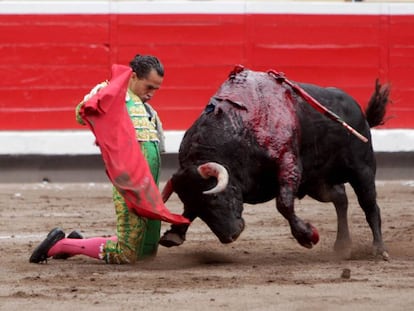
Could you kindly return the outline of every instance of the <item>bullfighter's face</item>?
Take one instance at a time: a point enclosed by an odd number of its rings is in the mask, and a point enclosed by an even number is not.
[[[139,78],[135,72],[132,73],[129,83],[129,89],[136,95],[140,98],[143,103],[147,102],[151,100],[157,90],[160,88],[163,81],[163,77],[161,77],[154,69],[150,71],[147,77],[143,78]]]
[[[241,192],[239,188],[229,182],[226,188],[221,192],[213,194],[205,194],[202,192],[214,187],[217,182],[214,178],[202,179],[195,171],[190,174],[187,172],[180,174],[176,174],[173,178],[173,186],[175,191],[184,205],[185,214],[202,219],[219,239],[221,243],[230,243],[236,240],[244,229],[245,224],[242,217],[243,207],[243,202]]]

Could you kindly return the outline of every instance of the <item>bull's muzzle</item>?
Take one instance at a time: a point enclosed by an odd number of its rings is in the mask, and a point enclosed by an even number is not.
[[[245,227],[245,223],[244,219],[241,218],[239,223],[238,225],[239,227],[237,228],[238,230],[232,234],[227,236],[222,236],[224,235],[218,236],[218,237],[221,243],[226,244],[227,244],[231,243],[237,240],[240,235],[243,231]]]

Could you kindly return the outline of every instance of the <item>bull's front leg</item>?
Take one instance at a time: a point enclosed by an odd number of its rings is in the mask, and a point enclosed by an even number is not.
[[[184,242],[186,238],[186,233],[190,225],[186,224],[182,224],[178,225],[172,224],[174,225],[171,225],[169,230],[167,230],[159,240],[159,244],[165,247],[169,247],[178,246],[184,243]],[[183,216],[190,220],[192,222],[195,218],[195,217],[189,214],[184,212]]]
[[[288,220],[291,230],[292,234],[298,242],[301,245],[307,248],[312,248],[314,244],[317,244],[319,240],[319,235],[316,228],[311,225],[310,223],[306,223],[295,214],[294,209],[294,197],[290,188],[288,187],[282,187],[280,190],[280,194],[277,200],[277,208],[280,213]]]
[[[280,165],[279,180],[279,194],[276,200],[276,205],[279,212],[288,220],[292,234],[298,242],[301,245],[307,248],[312,248],[314,244],[318,243],[319,239],[319,235],[315,227],[313,227],[310,223],[306,223],[295,214],[294,207],[295,194],[299,185],[300,179],[300,172],[296,158],[296,157],[286,154],[282,159],[282,164]]]

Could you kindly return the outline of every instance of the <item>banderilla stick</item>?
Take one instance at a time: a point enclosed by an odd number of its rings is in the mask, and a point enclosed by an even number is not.
[[[368,142],[368,139],[353,128],[344,121],[336,114],[328,109],[320,103],[303,89],[299,86],[297,84],[293,83],[286,78],[283,73],[280,73],[274,70],[268,70],[268,74],[272,75],[278,82],[284,82],[287,84],[298,94],[315,109],[332,120],[340,124],[359,139],[364,142]]]

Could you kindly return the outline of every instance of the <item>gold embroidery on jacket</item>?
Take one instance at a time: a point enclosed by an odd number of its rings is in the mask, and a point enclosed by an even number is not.
[[[144,103],[134,94],[128,90],[126,98],[127,109],[132,121],[133,125],[135,129],[136,135],[138,141],[155,141],[159,142],[158,134],[156,126],[156,112],[150,107],[151,114],[149,114],[146,108]]]

